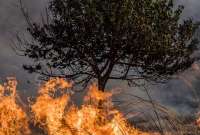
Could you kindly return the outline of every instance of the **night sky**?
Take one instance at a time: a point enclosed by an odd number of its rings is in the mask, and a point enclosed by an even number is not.
[[[22,68],[22,64],[27,62],[30,60],[23,57],[17,56],[10,46],[12,44],[12,40],[15,40],[15,34],[17,33],[26,34],[25,29],[26,31],[26,24],[19,8],[18,0],[0,0],[0,80],[4,80],[8,76],[15,76],[19,83],[19,88],[22,94],[28,95],[32,95],[34,91],[30,91],[35,88],[34,87],[36,83],[35,82],[37,77],[35,75],[31,75],[27,73]],[[154,97],[159,97],[163,103],[172,104],[182,109],[187,108],[190,106],[186,101],[193,99],[190,89],[192,89],[182,81],[178,80],[171,80],[168,84],[159,86],[153,90]],[[182,17],[185,18],[191,17],[196,21],[200,20],[200,16],[199,12],[200,8],[200,0],[178,0],[178,3],[182,3],[185,7],[184,13]],[[47,0],[23,0],[25,6],[28,10],[32,19],[36,21],[41,18],[41,14],[43,10],[46,5]],[[197,81],[197,79],[200,74],[196,73],[190,69],[183,74],[190,80]]]

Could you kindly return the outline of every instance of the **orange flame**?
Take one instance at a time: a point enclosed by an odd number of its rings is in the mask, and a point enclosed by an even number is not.
[[[79,110],[75,105],[68,105],[69,99],[70,98],[68,94],[64,94],[58,97],[54,98],[49,95],[52,91],[56,93],[55,86],[59,86],[61,89],[65,89],[71,87],[71,84],[66,82],[61,79],[53,79],[48,82],[42,86],[39,92],[40,94],[36,102],[32,107],[33,112],[35,117],[35,122],[40,124],[46,130],[47,134],[52,135],[111,135],[149,135],[146,133],[140,132],[140,131],[130,126],[120,112],[113,108],[110,98],[112,94],[108,92],[103,92],[99,91],[95,85],[92,85],[89,89],[87,96],[84,99],[84,103]],[[102,101],[101,107],[99,107],[99,102]]]
[[[99,91],[95,85],[90,86],[88,93],[84,99],[83,105],[79,108],[74,105],[70,103],[70,99],[69,88],[72,87],[72,83],[67,82],[63,79],[55,78],[57,79],[51,79],[40,87],[36,101],[30,106],[34,123],[38,125],[49,135],[150,135],[150,133],[146,133],[139,130],[131,126],[119,111],[113,107],[111,100],[112,93]],[[17,96],[16,89],[16,84],[17,84],[15,80],[9,80],[8,83],[2,86],[0,84],[0,98],[1,96],[0,111],[0,135],[9,135],[13,134],[20,135],[29,134],[30,132],[28,128],[28,119],[25,112],[16,104],[15,97]],[[8,90],[12,93],[8,96],[5,96],[5,90]]]
[[[16,100],[17,96],[16,89],[17,83],[15,79],[13,78],[9,78],[8,82],[3,85],[0,85],[0,135],[11,135],[15,134],[16,135],[20,135],[24,134],[25,135],[30,133],[29,129],[28,128],[28,122],[26,114],[18,104],[17,106]]]

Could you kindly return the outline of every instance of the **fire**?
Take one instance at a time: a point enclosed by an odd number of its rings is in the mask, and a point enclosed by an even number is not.
[[[30,132],[28,128],[28,121],[26,113],[24,112],[20,106],[16,103],[18,101],[16,100],[18,96],[16,90],[17,83],[15,79],[13,78],[9,78],[8,82],[2,85],[0,85],[0,135],[23,135],[21,134],[25,135],[30,133]]]
[[[80,109],[77,107],[69,104],[69,99],[70,99],[69,95],[64,93],[57,97],[51,96],[52,92],[56,92],[56,87],[63,91],[65,89],[71,87],[71,84],[66,82],[61,79],[52,79],[41,87],[36,103],[32,105],[32,110],[35,117],[35,122],[41,125],[49,135],[108,135],[141,135],[139,134],[147,135],[147,133],[143,133],[129,125],[123,116],[120,112],[113,108],[111,100],[112,93],[104,92],[99,91],[95,85],[92,85],[89,89],[88,93],[84,99],[84,103]]]
[[[87,94],[84,99],[83,105],[80,107],[75,106],[70,99],[70,89],[73,84],[68,82],[63,79],[55,78],[56,79],[51,79],[39,88],[37,100],[30,105],[31,115],[31,119],[28,119],[25,112],[20,107],[16,102],[16,84],[17,84],[15,80],[9,80],[8,83],[2,86],[0,85],[1,96],[0,111],[0,125],[0,135],[9,135],[13,134],[18,135],[30,134],[29,126],[28,122],[32,121],[36,125],[40,127],[46,134],[51,135],[149,135],[151,134],[140,131],[129,124],[121,112],[114,108],[111,99],[113,93],[106,92],[102,92],[98,90],[96,85],[90,86]],[[5,96],[5,90],[9,90],[10,94],[9,96]]]

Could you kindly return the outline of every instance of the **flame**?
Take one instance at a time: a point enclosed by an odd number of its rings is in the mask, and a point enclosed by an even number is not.
[[[70,105],[69,102],[70,98],[68,94],[63,94],[55,98],[49,95],[52,92],[56,92],[55,87],[59,87],[61,90],[66,89],[72,86],[71,84],[66,82],[62,79],[52,79],[41,87],[36,103],[32,106],[32,110],[34,114],[35,118],[35,122],[41,125],[49,135],[149,135],[146,133],[144,133],[132,127],[128,124],[126,120],[121,113],[112,106],[111,97],[113,93],[99,91],[96,85],[90,86],[88,93],[84,99],[84,104],[79,108],[74,105]]]
[[[15,102],[17,102],[16,100],[17,96],[18,96],[16,91],[17,81],[13,78],[7,78],[9,79],[7,83],[5,83],[2,85],[0,85],[0,135],[20,135],[24,134],[25,135],[30,133],[28,126],[28,121],[26,113],[22,110],[22,108]]]
[[[146,133],[139,130],[131,126],[121,112],[118,111],[113,105],[111,99],[113,93],[99,91],[96,85],[90,86],[87,94],[84,99],[83,105],[80,107],[75,106],[70,99],[70,88],[72,87],[72,83],[67,82],[64,79],[54,78],[43,84],[40,88],[38,92],[38,96],[35,102],[30,105],[31,115],[31,120],[27,118],[26,113],[20,107],[16,102],[17,93],[16,92],[16,87],[17,83],[16,80],[10,80],[5,84],[0,86],[0,110],[0,135],[19,135],[30,134],[29,126],[28,122],[33,121],[34,124],[39,126],[46,134],[51,135],[150,135],[150,133]],[[5,91],[11,92],[9,96],[5,96]]]

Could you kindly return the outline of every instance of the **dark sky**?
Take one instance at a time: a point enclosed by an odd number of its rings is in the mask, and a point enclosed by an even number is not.
[[[17,56],[11,48],[10,46],[11,42],[11,39],[14,39],[14,33],[24,33],[26,26],[26,24],[19,8],[18,4],[18,0],[0,0],[0,80],[4,80],[8,76],[16,76],[19,82],[19,89],[27,95],[33,94],[31,90],[34,85],[35,79],[36,81],[36,76],[26,73],[22,68],[22,64],[30,60],[26,59],[27,58]],[[185,102],[180,99],[187,100],[193,98],[190,96],[186,96],[184,95],[189,88],[181,81],[173,81],[164,86],[160,86],[159,89],[163,89],[166,90],[165,94],[157,90],[152,93],[157,93],[155,97],[159,94],[160,97],[167,100],[171,98],[172,99],[168,103],[174,102],[174,97],[181,100],[176,102],[182,105]],[[178,0],[178,3],[182,3],[185,7],[183,18],[191,17],[195,20],[200,20],[200,16],[199,12],[200,6],[200,0]],[[47,0],[23,0],[25,6],[28,10],[31,16],[34,20],[38,20],[41,16],[42,10],[46,5]],[[190,81],[191,78],[195,78],[198,74],[194,77],[192,72],[188,71],[186,74]],[[31,80],[31,83],[28,83],[27,80]]]

